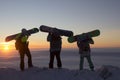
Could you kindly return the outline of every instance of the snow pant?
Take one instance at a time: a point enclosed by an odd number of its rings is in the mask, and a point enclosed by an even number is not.
[[[89,64],[90,69],[93,70],[94,70],[94,66],[91,59],[90,54],[90,52],[83,52],[82,54],[81,52],[80,58],[80,62],[79,67],[81,71],[83,68],[84,58],[86,58]]]
[[[50,57],[49,68],[53,68],[54,58],[56,55],[57,63],[57,67],[59,68],[63,67],[62,66],[60,55],[60,51],[54,51],[50,52]]]
[[[20,56],[20,68],[23,72],[24,68],[24,61],[25,53],[27,55],[28,59],[28,65],[29,69],[31,67],[33,67],[32,62],[32,58],[30,52],[31,51],[27,48],[23,48],[25,49],[21,49],[19,50]]]

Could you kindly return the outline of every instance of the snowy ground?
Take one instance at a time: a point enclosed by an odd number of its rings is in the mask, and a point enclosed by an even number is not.
[[[119,65],[120,57],[120,51],[115,52],[115,51],[112,50],[110,51],[107,50],[105,53],[105,50],[101,51],[92,51],[92,60],[95,66],[95,71],[91,71],[87,69],[89,69],[88,64],[85,60],[84,69],[85,70],[79,71],[79,55],[77,50],[73,50],[69,51],[70,50],[66,50],[61,52],[61,56],[63,67],[62,69],[57,69],[56,66],[56,59],[54,64],[55,68],[53,69],[48,69],[49,57],[49,51],[31,51],[32,56],[33,60],[33,63],[35,67],[28,69],[27,66],[27,59],[25,56],[25,70],[24,72],[20,71],[19,66],[19,55],[16,51],[14,52],[3,54],[1,51],[0,54],[0,80],[120,80],[120,63]],[[111,52],[112,51],[114,52]],[[103,66],[104,65],[106,66]],[[108,66],[109,65],[111,66]]]
[[[36,67],[28,69],[27,69],[23,72],[20,71],[15,69],[9,68],[0,68],[0,80],[104,80],[100,75],[98,74],[102,73],[103,74],[105,75],[106,73],[104,74],[104,71],[103,73],[100,70],[103,66],[101,68],[97,69],[94,71],[87,70],[87,69],[79,71],[80,70],[74,70],[64,69],[66,68],[62,69],[56,69],[58,68],[52,69],[42,68]],[[110,73],[112,74],[108,76],[105,80],[115,80],[120,80],[120,68],[111,66],[105,66],[103,67],[107,68],[109,73]]]

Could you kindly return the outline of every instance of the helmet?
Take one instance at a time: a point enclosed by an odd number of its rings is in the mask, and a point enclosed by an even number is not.
[[[24,28],[20,31],[24,32],[28,31]]]
[[[20,31],[24,34],[28,33],[26,32],[28,31],[24,28]]]

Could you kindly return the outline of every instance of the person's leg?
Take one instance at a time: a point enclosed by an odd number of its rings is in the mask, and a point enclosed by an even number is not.
[[[50,52],[50,57],[49,68],[53,68],[54,56],[54,52]]]
[[[24,69],[24,52],[21,50],[19,50],[20,58],[20,68],[22,72]]]
[[[29,49],[26,49],[26,54],[28,58],[28,67],[33,67],[31,54]]]
[[[84,57],[82,56],[80,56],[80,60],[79,69],[82,70],[83,69]]]
[[[93,71],[94,71],[94,65],[93,64],[90,56],[86,56],[87,60],[89,64],[90,69]]]
[[[62,66],[60,55],[60,51],[56,51],[55,53],[57,61],[57,64],[58,68],[61,68]]]

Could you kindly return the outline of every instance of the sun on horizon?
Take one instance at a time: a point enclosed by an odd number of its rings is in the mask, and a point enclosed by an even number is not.
[[[10,47],[14,44],[10,42],[2,42],[1,41],[0,46],[1,51],[6,52],[12,51],[12,47]]]

